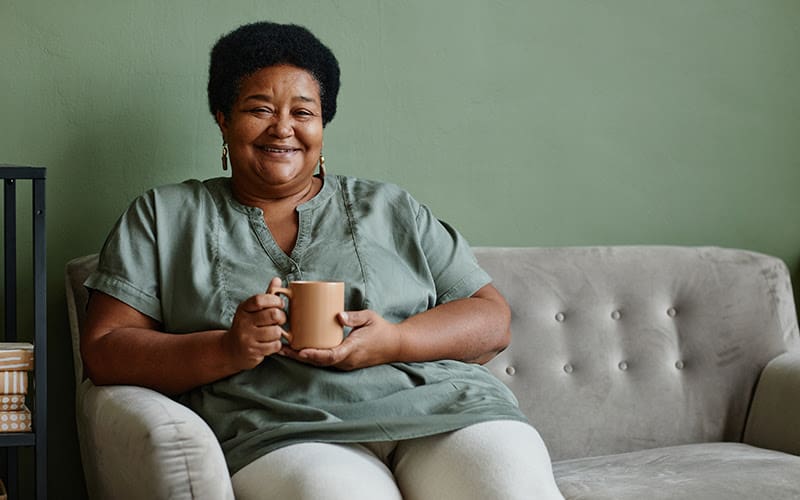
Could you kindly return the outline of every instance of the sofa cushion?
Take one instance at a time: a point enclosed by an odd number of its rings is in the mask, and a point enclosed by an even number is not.
[[[554,471],[559,488],[567,500],[621,500],[630,499],[665,500],[678,498],[712,500],[775,498],[800,498],[800,457],[737,443],[706,443],[675,446],[611,455],[554,462]]]

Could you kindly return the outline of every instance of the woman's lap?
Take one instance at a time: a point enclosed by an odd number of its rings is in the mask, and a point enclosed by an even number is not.
[[[233,484],[237,499],[248,500],[278,498],[309,499],[384,499],[429,500],[504,498],[504,499],[561,498],[555,485],[548,453],[537,431],[529,425],[515,421],[493,421],[474,425],[449,433],[402,441],[358,444],[304,443],[276,450],[250,464],[233,476]]]

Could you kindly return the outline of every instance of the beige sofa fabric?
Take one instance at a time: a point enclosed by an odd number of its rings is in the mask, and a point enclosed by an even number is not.
[[[755,446],[783,451],[800,456],[800,353],[792,350],[774,359],[767,366],[760,379],[752,404],[743,441]]]
[[[632,246],[626,247],[476,248],[476,256],[512,305],[512,345],[486,366],[510,387],[551,450],[557,482],[568,499],[702,498],[709,499],[800,498],[800,444],[798,392],[800,388],[800,340],[791,285],[785,264],[777,258],[742,250],[702,247]],[[67,288],[76,367],[78,428],[88,488],[93,498],[233,498],[221,452],[207,426],[186,408],[155,392],[133,387],[95,387],[83,377],[77,341],[87,294],[79,284],[96,263],[96,255],[73,260],[67,267]]]
[[[693,442],[740,441],[753,390],[763,367],[773,358],[789,348],[798,349],[798,331],[788,274],[782,260],[736,249],[632,246],[610,247],[476,249],[479,260],[512,305],[512,346],[489,364],[496,375],[508,383],[550,447],[554,460],[616,453]]]
[[[729,500],[733,499],[750,500],[780,499],[784,500],[800,498],[800,482],[797,477],[800,457],[737,443],[702,443],[649,449],[626,453],[562,461],[553,465],[559,488],[567,500],[618,500],[622,499],[659,500]]]
[[[71,260],[66,269],[67,302],[72,335],[76,382],[76,418],[83,465],[89,496],[94,499],[196,499],[219,500],[233,499],[233,491],[222,451],[212,431],[200,417],[186,407],[163,395],[145,388],[130,386],[94,386],[89,379],[83,380],[83,368],[79,350],[79,328],[83,325],[88,294],[82,284],[86,276],[97,264],[97,255]]]

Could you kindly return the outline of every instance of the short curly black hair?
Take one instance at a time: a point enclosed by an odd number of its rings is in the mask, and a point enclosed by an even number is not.
[[[280,24],[269,22],[257,22],[243,25],[220,38],[212,48],[209,69],[208,85],[207,89],[210,110],[214,117],[219,110],[228,118],[239,92],[242,80],[263,68],[283,64],[292,65],[307,71],[315,78],[320,87],[323,126],[333,119],[337,108],[337,97],[340,85],[340,71],[338,62],[331,50],[327,47],[306,28],[292,24]]]

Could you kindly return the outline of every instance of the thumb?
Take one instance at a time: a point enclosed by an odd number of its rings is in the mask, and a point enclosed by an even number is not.
[[[273,277],[270,282],[267,289],[266,293],[272,293],[274,289],[279,288],[280,288],[282,284],[281,280],[277,277]]]
[[[370,311],[345,311],[338,314],[340,323],[344,326],[348,326],[354,328],[363,326],[369,323],[371,319]]]

